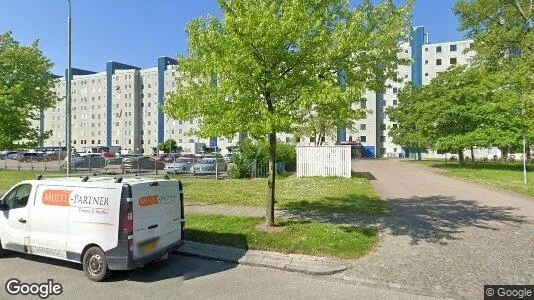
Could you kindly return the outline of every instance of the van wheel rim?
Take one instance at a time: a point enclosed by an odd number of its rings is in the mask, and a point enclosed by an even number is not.
[[[103,265],[102,257],[98,254],[93,254],[89,259],[88,265],[88,269],[89,273],[93,276],[97,276],[101,274],[102,273]]]

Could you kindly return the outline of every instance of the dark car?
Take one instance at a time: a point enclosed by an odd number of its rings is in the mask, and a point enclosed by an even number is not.
[[[123,159],[123,163],[124,171],[129,172],[145,171],[162,170],[164,169],[165,165],[162,161],[156,161],[150,157],[129,157]]]
[[[20,162],[41,162],[44,160],[44,156],[42,154],[33,152],[28,152],[26,153],[21,153],[17,160]]]
[[[106,162],[105,158],[101,155],[87,155],[85,156],[81,156],[76,159],[72,159],[72,163],[75,168],[102,168],[106,166]]]

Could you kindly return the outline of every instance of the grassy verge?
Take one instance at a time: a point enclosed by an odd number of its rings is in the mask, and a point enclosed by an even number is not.
[[[461,165],[456,162],[450,162],[446,164],[439,161],[417,161],[417,163],[447,171],[444,173],[453,177],[475,182],[489,185],[530,196],[534,196],[534,166],[528,166],[527,179],[529,184],[525,188],[523,181],[523,166],[519,163],[468,163]]]
[[[284,178],[279,178],[276,183],[276,190],[277,208],[288,209],[294,209],[310,211],[337,212],[349,212],[379,215],[389,213],[389,207],[386,202],[380,199],[367,179],[361,178],[353,178],[349,179],[316,177],[312,178],[298,178],[294,175]],[[267,179],[253,179],[223,180],[180,178],[184,184],[184,199],[189,203],[218,204],[256,206],[264,206],[267,193]]]
[[[332,225],[325,223],[305,222],[278,220],[278,224],[283,226],[280,232],[268,233],[257,229],[258,225],[264,223],[264,218],[216,216],[204,215],[187,215],[185,236],[186,240],[237,247],[247,249],[269,250],[290,253],[296,253],[323,256],[332,256],[344,258],[356,258],[365,254],[371,249],[378,239],[376,230]]]
[[[41,171],[26,171],[4,170],[0,170],[0,191],[6,191],[12,187],[15,184],[23,180],[35,179],[39,175],[43,174],[45,178],[48,177],[60,177],[66,175],[63,173],[54,173],[50,172],[44,173]]]

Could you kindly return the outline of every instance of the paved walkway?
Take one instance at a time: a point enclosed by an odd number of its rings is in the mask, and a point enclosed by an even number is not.
[[[346,280],[409,290],[424,294],[450,295],[455,297],[482,298],[483,284],[534,284],[534,199],[484,186],[450,178],[432,169],[412,163],[393,160],[353,161],[353,170],[371,175],[373,185],[379,194],[390,202],[391,212],[390,216],[378,218],[348,214],[300,213],[277,210],[277,216],[320,220],[340,224],[380,227],[381,240],[377,248],[368,255],[355,261],[350,269],[332,276]],[[234,215],[264,216],[264,208],[215,205],[188,205],[185,212]]]
[[[431,292],[465,296],[469,298],[483,298],[483,284],[534,284],[534,199],[524,197],[484,186],[457,180],[439,174],[428,168],[407,162],[381,160],[377,161],[357,161],[353,163],[353,171],[369,172],[377,179],[371,181],[378,193],[390,202],[392,210],[391,215],[380,220],[381,232],[381,241],[377,249],[368,255],[354,262],[353,267],[338,276],[345,279],[379,283]]]

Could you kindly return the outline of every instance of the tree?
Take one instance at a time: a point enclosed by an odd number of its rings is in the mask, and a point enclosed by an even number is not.
[[[37,40],[29,46],[20,45],[13,37],[11,32],[7,32],[0,35],[0,149],[15,149],[35,147],[39,141],[46,138],[50,132],[41,135],[38,129],[32,123],[40,119],[40,111],[53,106],[58,99],[52,90],[54,83],[51,71],[53,64],[40,52]]]
[[[157,148],[158,151],[162,151],[165,153],[169,153],[174,152],[179,149],[177,145],[177,144],[176,140],[172,139],[169,139],[165,141],[165,142],[158,145]]]
[[[520,144],[524,119],[519,112],[521,108],[521,99],[514,87],[507,84],[506,78],[490,69],[483,66],[460,66],[448,70],[433,80],[429,85],[422,87],[409,87],[399,92],[399,107],[387,109],[392,121],[398,123],[398,127],[391,129],[390,133],[395,143],[417,149],[431,148],[439,151],[458,153],[460,162],[464,163],[463,150],[475,147],[498,147],[505,153],[510,149]]]
[[[474,39],[474,47],[477,53],[476,59],[481,64],[493,67],[494,72],[500,72],[503,78],[508,78],[508,84],[513,85],[521,97],[526,126],[523,132],[530,136],[530,141],[534,140],[534,90],[534,6],[532,0],[458,0],[454,8],[455,13],[459,16],[461,24],[460,30],[467,31],[467,36]]]
[[[188,57],[179,57],[177,69],[180,75],[175,92],[169,95],[165,105],[165,112],[175,119],[202,118],[203,122],[197,134],[201,136],[232,136],[238,132],[245,133],[255,139],[267,139],[269,144],[269,168],[267,210],[267,225],[274,225],[275,179],[275,165],[277,133],[294,133],[300,124],[306,123],[310,110],[320,104],[337,111],[341,116],[349,116],[355,99],[359,99],[365,89],[377,90],[383,86],[383,78],[396,78],[398,65],[403,62],[398,59],[399,41],[409,39],[411,0],[405,7],[397,8],[391,0],[375,5],[370,0],[366,0],[356,8],[351,8],[348,0],[218,0],[219,5],[223,13],[221,20],[211,16],[195,19],[187,25],[188,43]],[[337,82],[344,82],[343,87]]]

